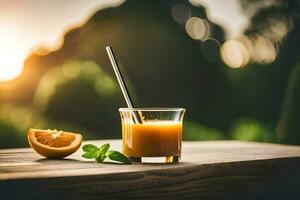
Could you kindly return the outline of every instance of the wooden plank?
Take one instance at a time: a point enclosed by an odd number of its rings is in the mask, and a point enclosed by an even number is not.
[[[18,195],[18,193],[11,193],[9,188],[17,188],[21,191],[32,191],[30,193],[42,198],[55,196],[58,194],[68,197],[93,199],[100,196],[107,199],[114,199],[118,198],[129,199],[154,198],[163,197],[167,199],[179,199],[183,196],[187,199],[196,197],[210,199],[227,197],[235,193],[249,189],[262,182],[286,176],[299,166],[300,156],[300,147],[295,146],[234,141],[213,141],[209,142],[183,142],[182,162],[177,164],[143,164],[123,165],[110,163],[100,164],[82,159],[80,150],[65,160],[45,160],[30,149],[12,149],[0,150],[0,192],[11,196]],[[120,140],[115,140],[89,141],[98,145],[109,142],[114,149],[120,150]]]

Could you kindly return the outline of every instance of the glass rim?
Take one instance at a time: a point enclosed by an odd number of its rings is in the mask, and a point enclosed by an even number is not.
[[[117,109],[121,112],[125,112],[140,111],[160,111],[158,112],[168,111],[181,112],[187,110],[184,108],[168,107],[146,107],[144,108],[121,108]]]

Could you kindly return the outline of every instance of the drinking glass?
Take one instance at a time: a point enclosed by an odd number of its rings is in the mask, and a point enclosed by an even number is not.
[[[164,160],[159,162],[163,162],[170,163],[179,162],[181,157],[182,145],[182,137],[183,119],[185,112],[185,108],[120,108],[119,110],[121,118],[122,128],[122,147],[123,153],[129,157],[133,162],[144,162],[144,158],[159,158]]]

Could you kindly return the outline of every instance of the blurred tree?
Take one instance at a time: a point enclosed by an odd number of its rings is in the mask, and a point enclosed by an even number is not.
[[[257,120],[247,118],[249,119],[241,119],[236,122],[232,125],[231,132],[231,138],[235,140],[258,141],[263,142],[277,142],[276,137],[277,136],[272,135],[270,130],[263,124]]]
[[[0,124],[1,136],[0,148],[6,148],[15,147],[26,146],[27,142],[25,134],[20,134],[20,130],[18,128],[11,124],[4,121],[0,120]]]
[[[288,85],[286,93],[286,97],[285,102],[283,108],[283,112],[281,120],[279,122],[277,132],[281,140],[281,142],[293,144],[300,144],[300,123],[299,125],[300,119],[300,89],[299,91],[300,85],[300,64],[297,64],[293,69],[290,76]]]
[[[0,101],[7,101],[30,104],[33,100],[33,104],[52,120],[77,124],[95,133],[96,138],[103,137],[120,137],[119,123],[117,108],[125,106],[119,88],[115,87],[115,78],[105,51],[105,46],[109,45],[113,47],[122,70],[133,94],[136,105],[140,107],[154,106],[187,107],[187,120],[191,122],[185,126],[188,133],[184,139],[229,138],[223,133],[228,133],[233,122],[245,117],[256,119],[270,130],[277,125],[283,100],[283,96],[290,70],[297,59],[299,27],[299,14],[293,5],[292,1],[261,1],[241,0],[246,13],[252,16],[251,25],[245,34],[256,39],[263,36],[275,42],[277,57],[273,64],[260,63],[252,63],[241,69],[229,69],[220,62],[219,53],[220,44],[224,42],[225,34],[221,27],[211,22],[207,17],[204,6],[198,5],[192,5],[187,1],[180,0],[168,1],[150,1],[128,0],[119,7],[102,10],[97,12],[82,26],[68,31],[63,37],[64,43],[60,49],[47,55],[31,55],[25,63],[24,72],[10,97],[5,99],[0,87]],[[187,33],[185,21],[193,17],[201,18],[209,32],[204,41],[196,39]],[[174,6],[185,9],[188,13],[178,20],[174,15]],[[98,72],[92,73],[86,73],[88,66],[86,62],[91,63],[98,68]],[[203,130],[209,134],[197,135],[196,130]],[[286,27],[285,35],[277,31],[285,29],[281,27]],[[93,75],[99,74],[99,69],[101,74],[98,78]],[[276,22],[286,22],[286,26],[281,24]]]
[[[68,121],[85,128],[95,136],[99,138],[114,138],[120,136],[120,126],[118,112],[117,110],[121,103],[122,98],[116,81],[109,76],[95,63],[90,61],[84,61],[74,60],[64,64],[62,67],[53,68],[46,73],[39,84],[34,99],[34,106],[38,108],[43,113],[52,119],[57,120]]]
[[[211,30],[210,37],[215,37],[215,45],[224,41],[224,33],[222,29],[208,20],[203,6],[196,7],[185,1],[142,1],[130,0],[118,7],[99,11],[83,26],[67,32],[64,38],[64,44],[61,49],[46,56],[32,55],[26,62],[26,70],[39,69],[41,74],[56,66],[61,67],[69,61],[75,59],[95,61],[109,77],[115,78],[104,47],[109,44],[114,48],[122,70],[131,86],[130,90],[133,94],[136,105],[141,107],[154,106],[180,106],[188,108],[188,119],[203,123],[209,126],[215,126],[222,129],[226,128],[235,114],[231,111],[232,103],[228,104],[227,97],[228,86],[224,66],[217,60],[211,62],[205,58],[201,52],[201,41],[192,40],[186,32],[184,24],[179,24],[172,18],[171,7],[179,3],[186,5],[190,10],[191,16],[203,18],[208,21]],[[107,126],[111,121],[116,121],[115,117],[116,107],[110,105],[112,101],[101,97],[97,99],[92,96],[93,86],[82,86],[86,83],[73,81],[67,88],[67,83],[56,92],[46,113],[53,118],[59,117],[78,124],[80,116],[74,114],[84,112],[84,106],[80,107],[83,99],[87,96],[86,100],[91,108],[95,108],[89,118],[86,118],[85,126],[97,127],[97,131],[110,130]],[[58,114],[62,109],[66,110],[69,106],[73,113],[64,115]],[[76,90],[81,91],[82,95],[75,96],[71,98],[61,96],[76,94]],[[121,107],[125,105],[120,95],[116,97],[120,103],[115,105]],[[97,125],[101,117],[107,122],[103,126]],[[215,51],[209,51],[213,53],[218,52],[219,46],[214,45]],[[111,114],[107,114],[106,109],[110,109]],[[59,101],[60,106],[54,102]],[[69,103],[68,99],[73,99]],[[220,115],[215,113],[225,113]]]
[[[201,124],[193,122],[185,122],[184,127],[184,128],[183,140],[193,141],[193,140],[197,141],[202,140],[221,140],[225,139],[225,135],[216,129],[201,125]]]
[[[27,106],[22,106],[8,103],[0,105],[0,148],[22,147],[29,146],[27,139],[27,133],[29,128],[51,129],[66,130],[79,132],[84,133],[85,139],[89,139],[91,135],[87,130],[81,127],[76,124],[72,124],[68,122],[60,120],[55,121],[47,119],[36,110],[32,108]]]
[[[300,28],[300,1],[296,0],[241,0],[242,6],[245,11],[251,18],[251,24],[245,33],[248,37],[253,38],[264,37],[270,40],[276,48],[277,57],[275,62],[271,63],[266,71],[266,77],[270,83],[267,87],[271,88],[263,91],[265,91],[264,95],[270,97],[262,99],[258,103],[268,111],[265,114],[265,120],[271,120],[276,123],[272,126],[278,126],[280,131],[279,136],[284,137],[283,142],[300,144],[300,126],[297,121],[297,117],[300,113],[296,106],[297,97],[297,93],[295,88],[299,88],[300,86],[297,76],[299,76],[295,68],[300,59],[298,53],[300,50],[299,42]],[[288,95],[284,105],[285,94]],[[288,91],[286,91],[287,85],[289,81]],[[255,66],[260,64],[251,64]]]

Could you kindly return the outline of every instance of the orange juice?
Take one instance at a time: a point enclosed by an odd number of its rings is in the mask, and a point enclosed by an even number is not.
[[[122,143],[123,153],[130,157],[151,157],[174,156],[181,156],[182,126],[182,122],[166,121],[148,121],[141,124],[136,124],[132,122],[122,122]]]

